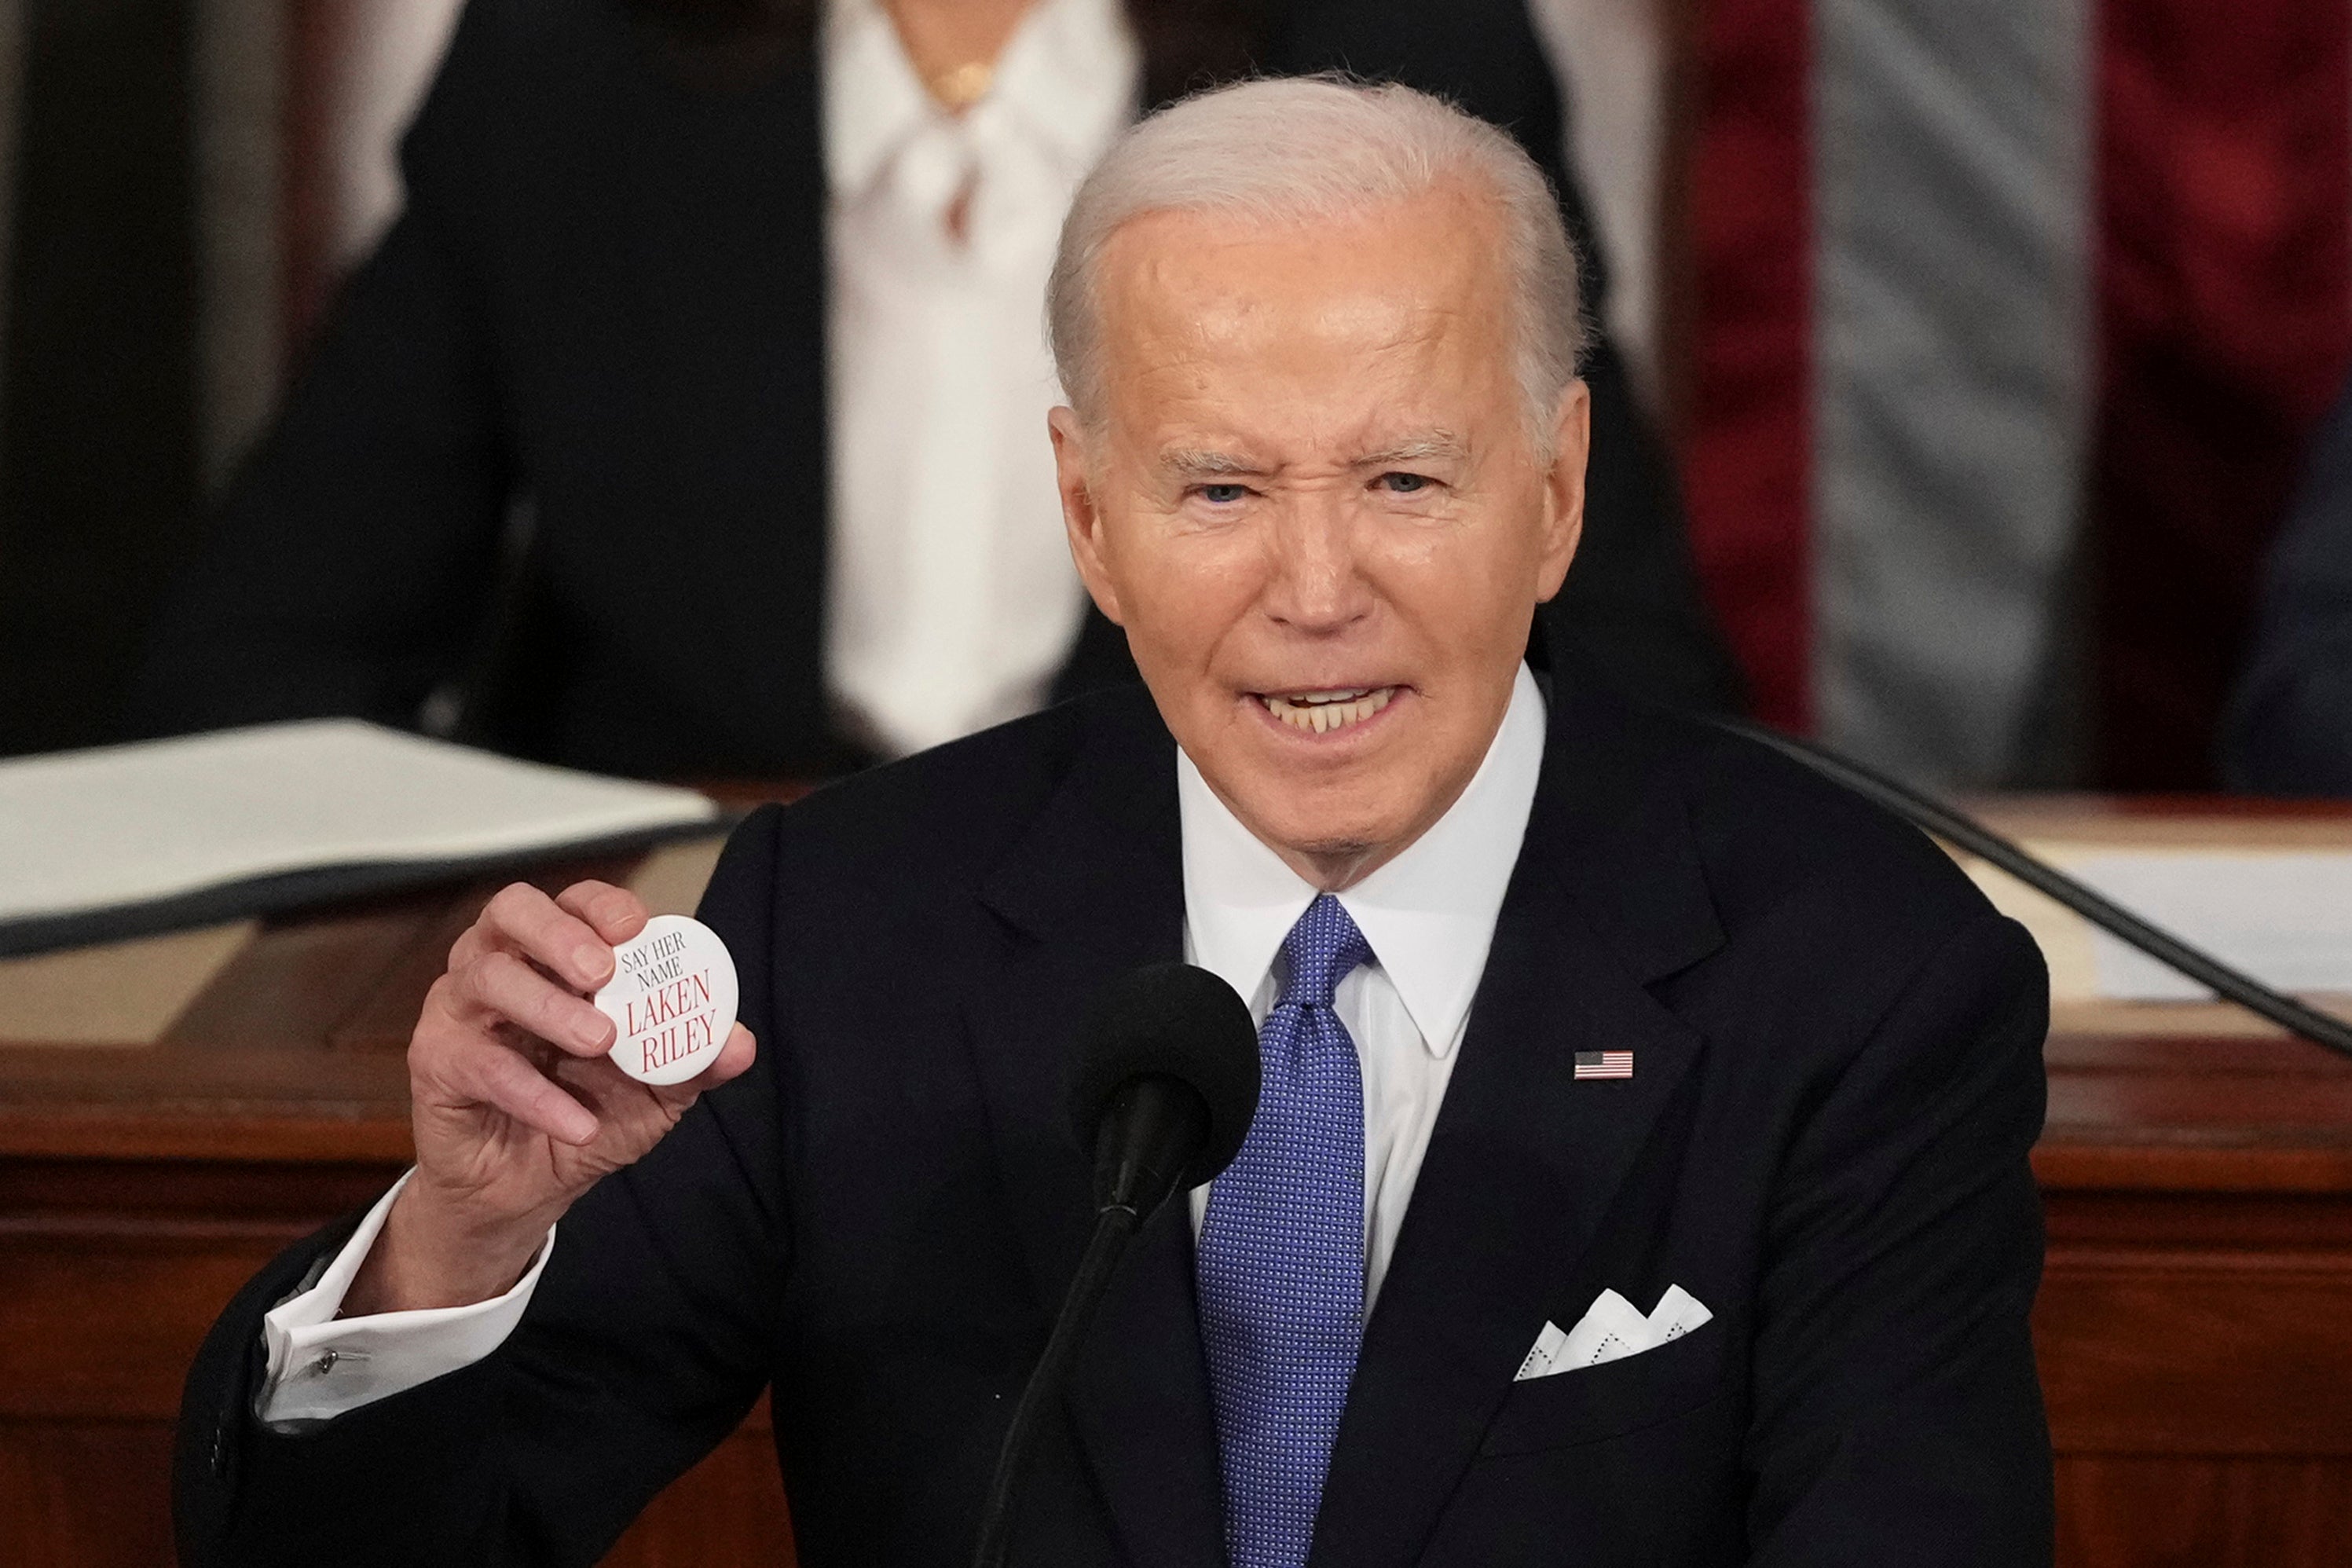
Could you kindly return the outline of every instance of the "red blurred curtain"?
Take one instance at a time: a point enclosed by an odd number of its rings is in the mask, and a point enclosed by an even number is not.
[[[1811,283],[1809,0],[1700,0],[1684,27],[1685,107],[1682,277],[1685,351],[1677,434],[1694,548],[1708,597],[1749,680],[1758,716],[1788,728],[1809,728],[1811,715],[1810,579]]]
[[[2134,790],[2210,787],[2214,725],[2245,647],[2263,552],[2289,500],[2311,431],[2334,395],[2352,345],[2352,21],[2342,0],[2104,0],[2095,60],[2099,387],[2087,504],[2097,611],[2095,718],[2101,784]]]

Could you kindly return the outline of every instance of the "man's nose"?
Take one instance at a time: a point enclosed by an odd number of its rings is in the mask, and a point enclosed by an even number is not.
[[[1283,506],[1273,532],[1273,567],[1266,588],[1265,608],[1272,618],[1303,631],[1324,634],[1340,630],[1369,613],[1372,597],[1357,556],[1358,531],[1349,498],[1338,489],[1294,492]]]

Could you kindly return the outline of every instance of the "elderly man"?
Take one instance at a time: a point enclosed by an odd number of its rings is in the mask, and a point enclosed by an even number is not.
[[[1129,132],[1080,192],[1066,228],[1050,307],[1069,406],[1051,421],[1072,550],[1097,605],[1126,628],[1149,689],[1058,708],[751,818],[731,843],[702,909],[739,960],[747,1025],[699,1081],[646,1090],[602,1058],[612,1029],[584,1001],[645,911],[617,889],[508,889],[456,947],[411,1046],[418,1168],[375,1209],[281,1258],[227,1312],[191,1378],[179,1506],[184,1563],[590,1562],[770,1385],[801,1560],[811,1565],[965,1562],[997,1446],[1088,1231],[1088,1173],[1060,1110],[1073,1023],[1110,977],[1181,953],[1233,982],[1259,1020],[1267,1093],[1234,1167],[1139,1238],[1027,1472],[1014,1560],[1042,1564],[2033,1563],[2051,1554],[2049,1455],[2026,1326],[2041,1252],[2028,1151],[2041,1125],[2044,977],[2033,950],[1926,840],[1750,746],[1531,677],[1520,661],[1536,605],[1559,588],[1579,539],[1587,428],[1572,258],[1541,176],[1501,133],[1410,90],[1265,81],[1192,100]]]

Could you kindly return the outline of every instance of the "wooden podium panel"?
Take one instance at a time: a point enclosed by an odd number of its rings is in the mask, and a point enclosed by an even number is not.
[[[2084,1000],[2087,938],[2021,910],[2053,961],[2048,1123],[2035,1156],[2048,1226],[2045,1277],[2034,1316],[2037,1351],[2058,1460],[2061,1563],[2074,1568],[2195,1563],[2200,1568],[2317,1568],[2352,1563],[2352,1062],[2220,1004],[2126,1005]],[[2053,800],[1996,803],[1983,812],[1999,829],[2063,861],[2069,849],[2352,849],[2352,808],[2242,803]]]
[[[19,1038],[0,1044],[0,1563],[8,1568],[154,1568],[172,1562],[167,1494],[173,1426],[185,1367],[219,1310],[271,1256],[339,1215],[371,1203],[406,1166],[410,1154],[403,1048],[421,995],[496,882],[367,901],[257,928],[201,983],[156,1040],[141,1044]],[[743,1428],[661,1498],[607,1560],[612,1568],[791,1563],[790,1531],[762,1403]],[[717,851],[717,839],[667,848],[646,861],[555,866],[533,879],[552,889],[588,874],[632,881],[656,909],[690,909]],[[50,996],[60,961],[0,961],[0,1026],[36,987],[52,1014],[71,1014]],[[131,943],[109,965],[84,952],[89,1011],[110,1012],[102,987],[140,985],[153,944]]]
[[[402,1046],[424,990],[491,886],[484,884],[371,901],[172,945],[0,963],[0,1563],[29,1568],[153,1568],[169,1561],[167,1482],[172,1424],[186,1363],[223,1303],[276,1250],[382,1192],[409,1158]],[[2059,1459],[2060,1561],[2068,1567],[2316,1568],[2352,1561],[2352,1064],[2218,1006],[2104,1005],[2070,996],[2061,976],[2048,1048],[2051,1114],[2034,1161],[2047,1203],[2050,1249],[2035,1336]],[[650,1509],[609,1560],[634,1568],[791,1562],[788,1525],[763,1409]],[[2034,843],[2352,845],[2352,809],[2248,811],[2200,801],[2143,805],[2058,799],[1999,805],[1998,825]],[[584,873],[631,879],[656,908],[689,908],[716,849],[677,846],[644,862],[551,868],[536,880],[555,887]]]

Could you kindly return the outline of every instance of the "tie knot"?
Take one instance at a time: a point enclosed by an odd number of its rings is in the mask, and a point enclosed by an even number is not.
[[[1297,921],[1282,945],[1287,971],[1276,1005],[1332,1006],[1338,983],[1373,956],[1365,939],[1336,896],[1320,893]]]

